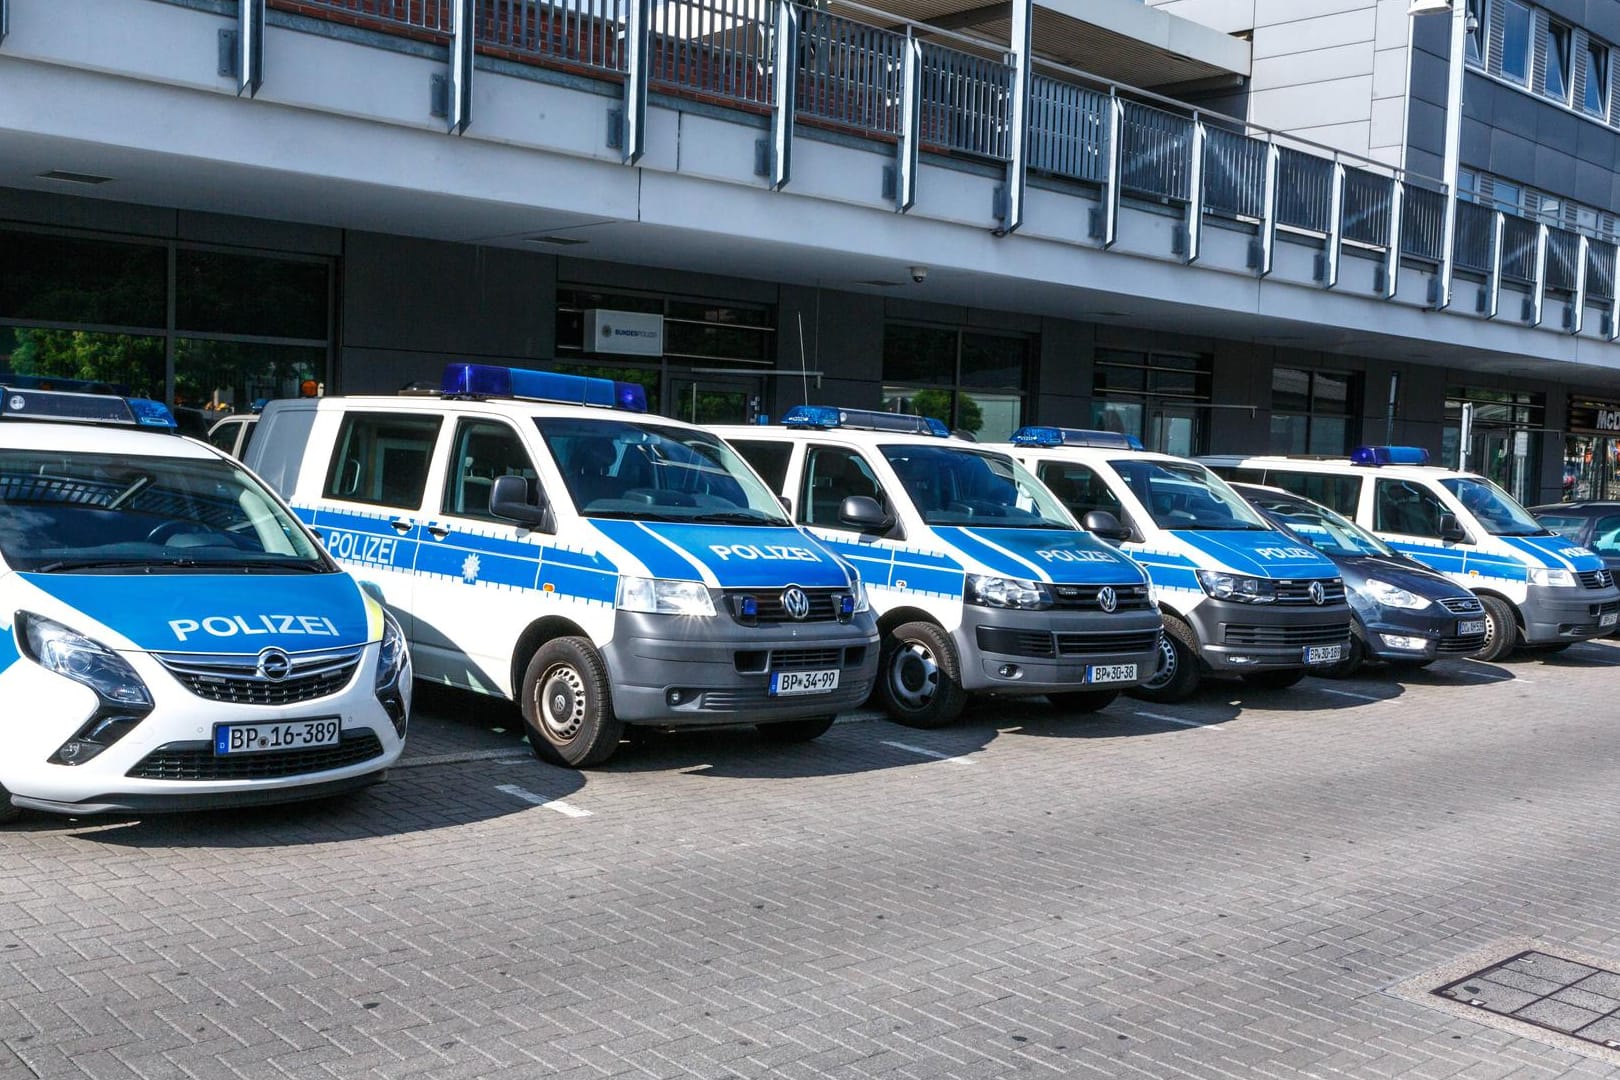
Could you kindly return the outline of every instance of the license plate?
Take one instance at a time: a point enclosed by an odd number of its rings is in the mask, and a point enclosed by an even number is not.
[[[1616,626],[1620,621],[1620,613],[1608,613],[1600,616],[1600,621],[1599,625],[1604,628]]]
[[[827,693],[838,689],[840,673],[838,669],[810,671],[787,671],[772,673],[769,691],[771,696],[786,696]]]
[[[1484,620],[1462,620],[1457,625],[1457,634],[1464,635],[1481,634],[1485,632],[1486,625]]]
[[[228,724],[216,725],[214,732],[214,747],[216,756],[236,755],[277,750],[304,749],[336,745],[340,742],[341,722],[337,717],[306,720]]]
[[[1304,651],[1304,662],[1308,664],[1335,663],[1342,659],[1343,645],[1330,645],[1306,647]]]
[[[1138,682],[1138,665],[1134,664],[1095,665],[1087,667],[1086,683]]]

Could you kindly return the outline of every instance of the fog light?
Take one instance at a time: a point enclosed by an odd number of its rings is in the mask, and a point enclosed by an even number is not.
[[[852,618],[855,610],[855,598],[851,595],[842,595],[839,600],[839,619],[842,621],[847,621]]]
[[[677,689],[673,689],[666,692],[666,700],[669,706],[679,706],[683,701],[685,697],[684,691]]]
[[[1262,658],[1248,656],[1236,655],[1231,655],[1227,657],[1227,662],[1233,666],[1251,666],[1262,662]]]
[[[1021,673],[1021,669],[1016,664],[1001,664],[997,670],[998,676],[1011,679],[1020,677]]]
[[[1379,634],[1385,648],[1400,650],[1420,651],[1426,648],[1427,639],[1419,637],[1385,634]]]

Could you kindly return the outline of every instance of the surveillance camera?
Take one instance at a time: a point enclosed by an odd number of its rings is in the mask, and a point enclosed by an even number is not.
[[[913,282],[920,284],[926,279],[929,269],[925,266],[911,266],[909,270]]]

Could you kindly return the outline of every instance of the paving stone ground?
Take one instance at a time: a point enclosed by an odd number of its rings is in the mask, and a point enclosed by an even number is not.
[[[1620,969],[1620,646],[1605,642],[1497,665],[1449,661],[1399,680],[1386,673],[1271,692],[1218,683],[1180,707],[1121,700],[1094,717],[1065,716],[1038,702],[984,701],[951,729],[916,732],[862,713],[808,746],[771,747],[747,731],[650,737],[589,774],[544,766],[527,753],[514,713],[446,692],[423,694],[407,757],[386,784],[343,800],[268,810],[115,820],[34,818],[0,832],[0,1078],[636,1078],[1353,1077],[1482,1078],[1620,1077],[1608,1060],[1483,1022],[1394,988],[1502,944],[1501,959],[1526,946]]]

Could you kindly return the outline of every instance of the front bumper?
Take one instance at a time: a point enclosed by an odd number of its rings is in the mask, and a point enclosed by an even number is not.
[[[705,726],[752,723],[833,714],[860,706],[871,693],[877,670],[879,638],[872,613],[857,614],[849,623],[830,621],[743,626],[724,616],[700,619],[619,611],[616,615],[614,638],[601,650],[611,676],[614,711],[623,721],[664,726]],[[775,697],[769,691],[774,671],[839,670],[838,688],[829,692]]]
[[[1620,622],[1620,590],[1612,586],[1602,589],[1538,586],[1529,586],[1521,610],[1524,642],[1531,645],[1584,640],[1614,632]],[[1604,617],[1611,620],[1605,626]]]
[[[1267,670],[1331,665],[1331,660],[1315,666],[1306,661],[1307,648],[1349,644],[1351,613],[1347,604],[1305,605],[1245,604],[1209,598],[1192,609],[1187,619],[1197,638],[1201,662],[1211,671],[1230,674]]]
[[[1155,609],[1106,613],[1086,611],[1000,609],[964,604],[962,624],[955,637],[961,663],[961,679],[964,689],[1015,694],[1041,694],[1097,688],[1129,688],[1154,676],[1163,621]],[[1095,666],[1136,665],[1136,680],[1088,683],[1088,671]]]
[[[1433,610],[1380,609],[1369,618],[1358,617],[1362,625],[1362,638],[1366,653],[1370,658],[1385,661],[1433,660],[1442,655],[1468,655],[1482,647],[1485,640],[1484,629],[1470,633],[1459,633],[1461,624],[1470,622],[1483,624],[1484,612],[1460,615],[1440,610],[1438,614]],[[1398,647],[1385,640],[1385,636],[1406,640],[1409,647]]]

